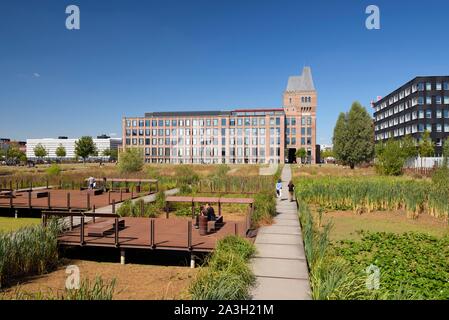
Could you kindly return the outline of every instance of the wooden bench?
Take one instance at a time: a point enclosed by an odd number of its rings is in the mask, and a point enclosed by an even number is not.
[[[115,230],[115,219],[109,219],[104,221],[95,223],[88,225],[88,231],[87,229],[88,236],[99,236],[103,237],[107,232]],[[118,229],[121,230],[125,228],[125,220],[123,219],[119,219],[118,225]]]
[[[12,190],[2,190],[4,191],[0,191],[0,198],[15,198],[14,194]]]
[[[223,216],[219,216],[215,221],[208,221],[207,228],[208,232],[213,231],[219,230],[223,225],[224,224],[223,220]]]
[[[44,198],[49,196],[49,192],[47,191],[34,191],[36,192],[32,192],[32,198]]]

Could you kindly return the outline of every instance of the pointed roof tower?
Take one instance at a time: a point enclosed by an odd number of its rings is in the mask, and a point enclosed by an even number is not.
[[[308,65],[303,68],[302,74],[299,76],[291,76],[289,77],[287,86],[286,91],[289,92],[313,91],[315,91],[315,89],[313,81],[311,69]]]

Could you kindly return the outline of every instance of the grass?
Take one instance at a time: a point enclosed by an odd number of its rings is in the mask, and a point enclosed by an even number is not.
[[[255,277],[248,264],[249,260],[255,253],[255,246],[244,239],[236,236],[228,236],[218,242],[216,249],[212,255],[206,262],[206,263],[198,273],[189,290],[192,300],[244,300],[250,298],[250,288],[254,283]]]
[[[41,223],[41,219],[37,218],[18,218],[4,217],[0,217],[0,232],[8,232],[15,231],[21,228],[29,226],[33,226],[38,225]]]
[[[408,219],[405,213],[401,212],[380,212],[366,213],[361,215],[352,213],[338,211],[336,212],[331,211],[323,214],[323,221],[326,223],[332,221],[333,227],[330,233],[330,241],[347,240],[359,240],[363,237],[360,231],[377,232],[384,232],[400,234],[408,232],[415,232],[427,234],[436,237],[441,237],[449,235],[449,229],[447,223],[433,217],[421,215],[418,219]]]
[[[49,225],[45,228],[41,226],[30,226],[22,228],[14,232],[6,233],[0,233],[0,287],[7,285],[13,280],[22,276],[41,274],[53,269],[58,265],[58,260],[57,236],[59,231],[59,227],[56,221],[50,221]]]

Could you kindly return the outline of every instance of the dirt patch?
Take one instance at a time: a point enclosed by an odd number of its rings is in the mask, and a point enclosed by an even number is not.
[[[116,279],[116,287],[114,299],[121,300],[150,300],[173,299],[188,299],[187,289],[199,269],[193,269],[185,267],[142,265],[131,264],[121,265],[117,263],[103,263],[90,261],[72,260],[68,264],[77,265],[80,270],[81,280],[86,278],[94,280],[96,276],[100,276],[105,280],[109,280]],[[66,278],[65,267],[62,267],[57,270],[48,274],[26,279],[17,286],[10,287],[5,292],[6,297],[12,297],[18,288],[23,291],[31,293],[40,292],[56,292],[64,290]]]

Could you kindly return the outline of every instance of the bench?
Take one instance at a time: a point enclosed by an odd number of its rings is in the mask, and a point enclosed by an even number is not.
[[[35,198],[44,198],[49,196],[49,192],[47,191],[35,191],[37,192],[32,192],[32,197]]]
[[[219,216],[215,221],[208,221],[207,226],[207,228],[208,232],[213,231],[219,230],[223,225],[224,224],[223,220],[223,216]]]
[[[95,223],[88,226],[88,231],[87,229],[88,236],[99,236],[103,237],[107,232],[115,230],[115,219],[109,219],[104,221]],[[124,219],[120,219],[118,223],[118,229],[121,230],[125,228],[125,221]]]
[[[3,190],[5,191],[0,191],[0,198],[15,198],[14,194],[12,190]]]

